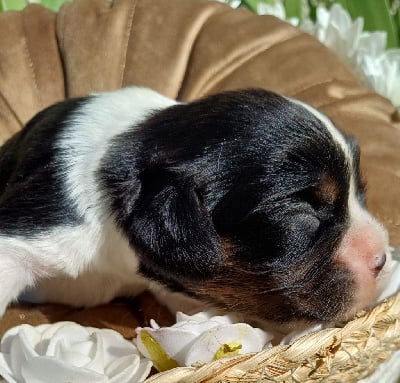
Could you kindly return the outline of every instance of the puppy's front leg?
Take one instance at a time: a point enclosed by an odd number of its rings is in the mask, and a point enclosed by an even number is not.
[[[99,244],[95,240],[94,230],[88,225],[71,227],[56,227],[31,236],[16,235],[12,236],[0,236],[0,317],[4,312],[7,306],[27,289],[32,290],[38,282],[57,277],[68,277],[73,281],[88,268],[88,264],[94,259]],[[65,290],[63,294],[67,296],[70,292]],[[88,240],[81,240],[84,235]]]
[[[44,274],[40,270],[34,259],[30,259],[30,253],[23,241],[10,237],[1,237],[0,240],[0,316],[3,315],[8,305],[17,298],[22,291],[29,287],[34,285],[36,279],[39,274]]]

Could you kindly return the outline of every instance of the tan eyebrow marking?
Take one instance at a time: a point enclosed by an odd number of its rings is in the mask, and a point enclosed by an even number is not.
[[[334,203],[338,197],[339,193],[339,186],[336,180],[329,174],[325,173],[318,182],[313,189],[316,197],[320,202],[330,204],[330,205]]]

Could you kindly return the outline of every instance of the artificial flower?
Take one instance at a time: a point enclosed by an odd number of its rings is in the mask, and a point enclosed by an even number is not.
[[[317,18],[315,24],[307,19],[301,26],[302,29],[313,35],[321,42],[333,51],[345,62],[350,66],[363,83],[378,93],[391,100],[395,106],[400,106],[400,49],[385,50],[387,37],[385,32],[378,31],[374,32],[369,32],[363,31],[364,22],[362,18],[357,18],[353,21],[347,11],[340,4],[335,4],[328,10],[322,6],[317,7]]]
[[[392,260],[388,271],[387,280],[385,285],[380,295],[377,300],[378,303],[389,297],[399,292],[400,290],[400,248],[391,248],[391,256]]]
[[[137,347],[147,358],[152,359],[156,368],[161,371],[180,366],[190,366],[196,363],[204,363],[227,356],[261,351],[273,337],[264,331],[244,323],[235,323],[236,319],[234,316],[213,316],[205,311],[191,316],[181,313],[177,313],[177,323],[170,327],[160,327],[152,320],[151,327],[137,328]]]
[[[217,1],[228,4],[229,5],[233,8],[238,8],[241,4],[241,0],[217,0]]]
[[[283,4],[281,0],[277,0],[273,3],[258,2],[257,7],[257,14],[262,15],[272,15],[283,20],[287,19],[286,18],[286,12]]]
[[[64,383],[68,382],[81,383],[135,383],[142,382],[150,374],[152,362],[142,357],[133,343],[126,340],[118,333],[112,330],[84,327],[72,322],[60,322],[53,324],[46,324],[35,327],[25,324],[13,328],[6,332],[1,340],[0,365],[0,375],[9,383]]]
[[[400,108],[400,49],[394,49],[382,52],[379,56],[374,56],[366,54],[359,57],[360,68],[362,69],[363,81],[378,93],[391,100],[394,105],[398,108]]]
[[[285,8],[282,0],[260,1],[257,4],[257,15],[272,15],[286,21],[312,35],[338,55],[354,72],[363,83],[371,89],[392,101],[400,112],[400,49],[394,49],[386,50],[387,35],[385,31],[363,32],[364,22],[363,18],[357,18],[353,21],[349,13],[339,3],[334,3],[328,11],[322,4],[317,7],[315,22],[311,21],[306,1],[302,2],[302,22],[297,18],[287,18]],[[219,0],[237,8],[241,2],[234,0]]]
[[[286,18],[286,11],[284,6],[281,0],[276,0],[276,1],[272,3],[260,2],[257,5],[257,14],[260,15],[271,15],[283,20],[285,20],[291,23],[292,25],[297,26],[299,25],[299,19],[297,18]]]

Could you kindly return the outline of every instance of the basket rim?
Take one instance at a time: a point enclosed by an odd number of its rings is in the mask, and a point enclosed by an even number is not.
[[[372,374],[379,364],[389,359],[394,351],[400,349],[400,291],[395,295],[386,299],[368,311],[359,312],[354,319],[348,322],[342,327],[334,327],[312,332],[299,338],[289,345],[280,345],[269,348],[256,353],[243,354],[216,360],[200,366],[178,367],[171,370],[158,373],[148,378],[144,383],[211,383],[222,382],[226,383],[241,382],[305,382],[332,381],[355,382]]]

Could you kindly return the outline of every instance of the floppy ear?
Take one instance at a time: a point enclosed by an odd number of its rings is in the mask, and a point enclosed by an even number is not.
[[[171,171],[163,169],[153,169],[141,175],[141,190],[134,207],[134,214],[130,229],[131,242],[141,253],[140,257],[145,267],[162,275],[171,276],[176,280],[200,280],[209,278],[215,273],[222,258],[222,245],[209,215],[199,199],[192,182]]]

